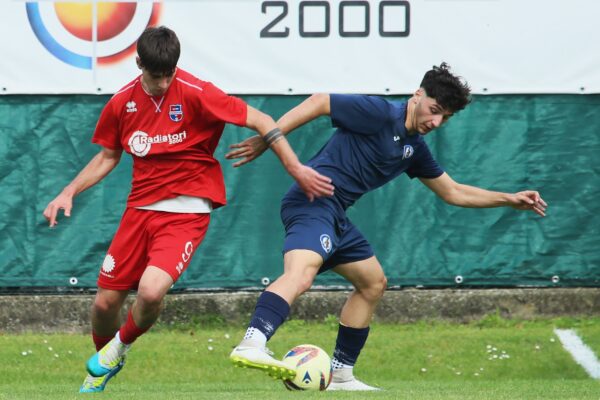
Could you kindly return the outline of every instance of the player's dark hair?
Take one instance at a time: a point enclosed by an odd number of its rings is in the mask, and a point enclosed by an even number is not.
[[[141,66],[153,74],[160,75],[172,75],[177,65],[180,55],[180,43],[174,31],[164,26],[158,27],[150,27],[145,30],[139,38],[137,42],[137,52],[140,59]]]
[[[423,88],[428,96],[435,99],[438,104],[446,110],[452,112],[456,112],[465,108],[471,101],[470,94],[470,87],[462,78],[454,75],[450,71],[450,66],[443,61],[440,66],[433,66],[433,69],[426,72],[421,83],[420,87]]]

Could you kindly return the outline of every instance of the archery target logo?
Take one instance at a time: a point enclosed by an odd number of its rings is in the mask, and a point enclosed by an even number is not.
[[[28,20],[38,40],[55,57],[72,66],[84,69],[93,69],[95,65],[108,65],[122,60],[135,53],[135,45],[138,38],[145,28],[156,25],[160,18],[161,4],[147,1],[119,2],[100,2],[96,1],[76,2],[39,1],[41,2],[26,2]]]

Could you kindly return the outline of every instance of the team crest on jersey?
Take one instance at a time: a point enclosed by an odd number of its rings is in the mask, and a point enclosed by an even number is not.
[[[183,118],[182,104],[174,104],[174,105],[170,105],[169,110],[169,115],[170,119],[174,122],[180,122]]]
[[[331,252],[332,247],[332,243],[329,235],[325,234],[323,234],[320,236],[320,240],[322,247],[325,251],[327,253]]]
[[[402,160],[407,159],[411,157],[413,155],[414,151],[413,147],[410,145],[405,145],[403,149],[403,155]]]

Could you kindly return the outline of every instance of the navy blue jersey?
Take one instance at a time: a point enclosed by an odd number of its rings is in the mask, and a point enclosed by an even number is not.
[[[421,135],[417,134],[408,135],[405,125],[407,102],[392,102],[380,97],[361,95],[347,95],[331,94],[330,99],[332,124],[338,128],[327,143],[307,164],[322,174],[331,178],[335,189],[335,198],[345,210],[364,194],[381,186],[405,172],[409,177],[436,178],[444,172],[435,160]],[[295,183],[286,197],[291,198],[304,195]]]

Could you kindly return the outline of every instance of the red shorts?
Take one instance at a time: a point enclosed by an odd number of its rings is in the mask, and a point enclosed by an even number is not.
[[[175,213],[127,208],[122,218],[118,229],[109,248],[99,273],[98,286],[105,289],[120,290],[136,289],[143,273],[147,266],[154,266],[166,272],[176,281],[187,267],[193,254],[205,236],[210,220],[210,214]]]

